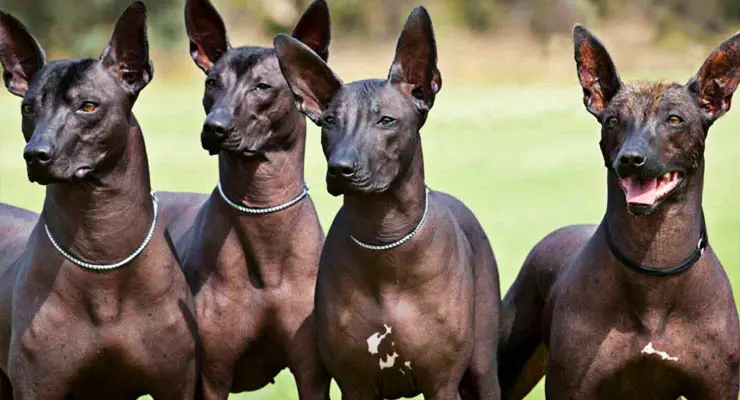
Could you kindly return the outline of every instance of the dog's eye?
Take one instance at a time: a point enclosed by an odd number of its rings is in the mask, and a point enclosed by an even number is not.
[[[388,116],[384,116],[378,121],[378,125],[382,126],[383,127],[391,127],[395,125],[396,121],[397,120],[393,118]]]
[[[216,79],[212,78],[208,78],[206,81],[206,87],[211,88],[212,88],[216,87],[218,83]]]
[[[336,122],[335,117],[331,116],[332,115],[328,115],[324,117],[321,122],[321,125],[326,127],[333,126],[335,123]]]
[[[681,125],[684,121],[682,118],[676,115],[671,115],[666,121],[668,125],[672,126],[676,126]]]
[[[98,106],[95,102],[86,101],[80,106],[79,111],[83,112],[84,113],[91,113],[95,111],[98,107]]]
[[[272,86],[269,85],[264,83],[259,83],[256,87],[257,90],[262,91],[268,91],[272,89]]]
[[[606,125],[611,128],[613,128],[617,126],[618,125],[618,121],[616,117],[611,117],[606,121]]]
[[[31,105],[26,103],[24,104],[23,104],[21,108],[22,114],[26,115],[30,115],[34,113],[34,107]]]

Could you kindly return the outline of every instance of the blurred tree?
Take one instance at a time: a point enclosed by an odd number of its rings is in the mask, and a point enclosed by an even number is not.
[[[424,4],[441,12],[434,13],[435,24],[478,32],[494,29],[507,19],[520,18],[536,37],[546,38],[553,34],[569,32],[574,21],[593,14],[607,19],[615,15],[627,15],[638,12],[654,21],[659,33],[671,30],[679,30],[693,36],[724,29],[730,24],[740,21],[740,0],[457,0],[424,0]],[[46,49],[73,55],[95,56],[109,36],[112,22],[132,0],[0,0],[0,9],[10,11],[24,22],[38,38]],[[409,11],[419,0],[329,0],[335,31],[345,35],[383,39],[395,36]],[[289,32],[312,0],[212,0],[234,31],[246,29],[268,35],[278,32]],[[149,9],[150,31],[153,47],[168,50],[174,42],[180,47],[184,41],[183,10],[184,0],[145,0]]]
[[[128,0],[0,0],[0,8],[12,13],[23,22],[42,44],[45,48],[77,55],[96,56],[111,34],[112,24],[119,15],[132,1]],[[150,35],[170,41],[181,32],[182,7],[180,0],[158,0],[146,2],[148,7]]]

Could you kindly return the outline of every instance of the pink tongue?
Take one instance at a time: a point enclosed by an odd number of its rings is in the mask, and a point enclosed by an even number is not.
[[[634,177],[630,177],[622,180],[625,191],[627,203],[632,204],[653,205],[656,201],[658,196],[657,189],[657,179],[646,179],[642,180]]]

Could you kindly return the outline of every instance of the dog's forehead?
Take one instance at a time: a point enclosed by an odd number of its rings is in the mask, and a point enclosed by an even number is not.
[[[102,82],[106,75],[100,66],[98,61],[94,59],[74,59],[70,60],[58,60],[52,61],[45,65],[33,81],[29,93],[32,96],[40,96],[43,98],[55,98],[65,96],[75,89],[88,85],[100,84],[110,82]],[[113,77],[109,77],[111,82]]]
[[[684,85],[672,82],[633,82],[622,85],[623,86],[609,105],[623,114],[635,116],[648,117],[657,113],[666,107],[681,108],[687,108],[691,103],[691,98]]]
[[[369,80],[363,80],[349,83],[343,86],[337,97],[336,106],[347,113],[351,110],[364,110],[376,113],[380,112],[384,98],[388,97],[386,89],[386,81],[378,79],[373,79]]]
[[[279,71],[279,64],[273,48],[246,46],[229,50],[223,58],[218,63],[218,67],[223,70],[228,70],[233,72],[237,77],[241,77],[255,69],[262,69]]]

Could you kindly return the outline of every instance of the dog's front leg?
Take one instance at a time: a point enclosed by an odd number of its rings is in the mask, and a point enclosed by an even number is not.
[[[320,360],[315,337],[314,323],[315,319],[312,313],[295,332],[293,340],[289,346],[288,364],[295,379],[300,400],[329,400],[330,381],[331,379]]]

